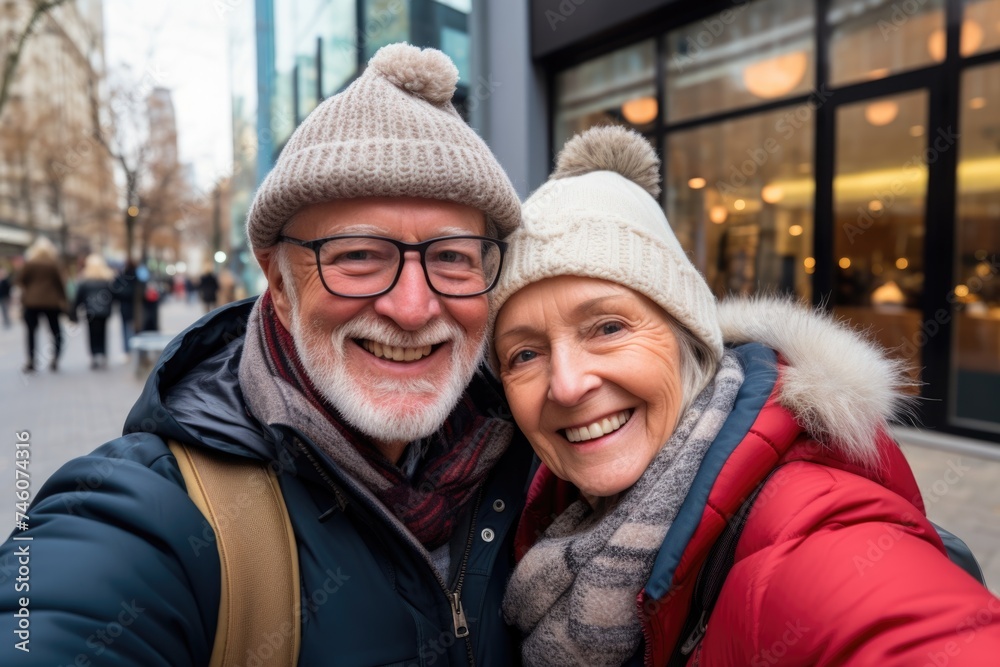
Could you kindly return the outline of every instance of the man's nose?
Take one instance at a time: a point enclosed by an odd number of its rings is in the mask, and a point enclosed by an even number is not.
[[[391,319],[402,329],[408,331],[417,331],[433,319],[440,316],[442,311],[440,297],[431,290],[421,265],[419,254],[416,250],[404,253],[402,270],[398,280],[392,290],[376,298],[374,308],[377,313]]]

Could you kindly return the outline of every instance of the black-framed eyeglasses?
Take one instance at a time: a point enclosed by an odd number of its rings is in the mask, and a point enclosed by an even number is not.
[[[505,242],[482,236],[449,236],[434,238],[418,243],[408,243],[375,235],[341,235],[307,241],[281,235],[278,240],[310,249],[315,253],[318,273],[326,290],[336,296],[351,298],[368,298],[385,294],[393,289],[402,273],[404,253],[410,251],[419,252],[421,265],[430,289],[437,294],[449,297],[471,297],[485,294],[494,288],[498,280],[507,246]]]

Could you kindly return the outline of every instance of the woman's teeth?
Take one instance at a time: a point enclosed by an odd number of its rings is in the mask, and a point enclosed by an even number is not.
[[[363,348],[375,356],[384,359],[396,361],[415,361],[427,356],[432,353],[432,345],[414,348],[400,347],[386,345],[370,340],[363,340],[361,344]]]
[[[569,441],[574,443],[588,441],[606,435],[615,431],[622,427],[629,419],[633,413],[633,410],[629,409],[620,412],[610,417],[605,418],[589,425],[577,428],[569,428],[565,430],[566,437]]]

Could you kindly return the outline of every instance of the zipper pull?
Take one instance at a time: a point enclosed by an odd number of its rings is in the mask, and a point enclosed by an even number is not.
[[[707,624],[706,620],[707,612],[703,610],[696,626],[681,648],[681,653],[686,656],[690,655],[702,640],[707,630]]]
[[[467,621],[460,597],[460,593],[456,592],[451,594],[450,598],[452,609],[454,632],[456,638],[462,638],[466,637],[470,634]]]

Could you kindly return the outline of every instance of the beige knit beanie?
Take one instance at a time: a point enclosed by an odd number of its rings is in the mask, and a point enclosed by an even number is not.
[[[502,239],[520,224],[520,210],[518,194],[485,142],[462,119],[450,103],[458,80],[458,69],[443,52],[400,43],[382,47],[371,59],[364,73],[345,90],[321,103],[293,133],[272,170],[258,189],[247,218],[247,235],[254,250],[274,246],[283,227],[300,208],[314,203],[345,198],[408,196],[457,202],[484,211],[490,231]]]
[[[618,283],[650,298],[695,335],[720,360],[723,353],[722,337],[716,311],[716,299],[674,235],[656,198],[660,192],[660,161],[650,144],[638,133],[621,127],[596,127],[570,140],[559,154],[555,172],[522,206],[523,225],[507,239],[509,246],[499,284],[490,295],[491,323],[506,300],[521,288],[547,278],[568,275],[597,278]]]

